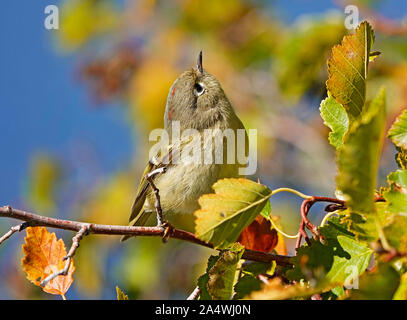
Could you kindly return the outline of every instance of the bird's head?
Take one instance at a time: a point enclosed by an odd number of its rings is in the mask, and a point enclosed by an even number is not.
[[[202,60],[202,52],[200,52],[198,58],[196,67],[182,73],[176,80],[171,87],[169,91],[164,119],[165,128],[169,128],[171,121],[179,121],[182,130],[190,128],[200,130],[208,128],[212,128],[220,121],[226,121],[230,114],[234,113],[230,103],[225,94],[218,80],[212,75],[203,69]]]

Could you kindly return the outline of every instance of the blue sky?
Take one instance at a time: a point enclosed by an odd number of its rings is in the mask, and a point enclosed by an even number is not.
[[[28,172],[30,157],[36,152],[45,151],[62,159],[71,152],[73,144],[89,144],[101,160],[100,167],[105,172],[115,171],[128,160],[132,152],[131,128],[123,119],[125,113],[123,108],[106,106],[96,109],[83,86],[74,79],[77,66],[75,56],[61,55],[56,52],[52,42],[52,32],[45,29],[43,25],[46,1],[34,0],[24,1],[10,1],[2,5],[0,13],[0,36],[1,40],[0,61],[0,110],[3,124],[0,139],[0,148],[5,156],[0,159],[0,178],[3,182],[0,187],[0,204],[14,204],[21,195]]]

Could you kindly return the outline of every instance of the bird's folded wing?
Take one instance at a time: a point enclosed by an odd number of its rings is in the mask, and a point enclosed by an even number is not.
[[[144,206],[147,194],[148,194],[149,184],[146,178],[149,173],[159,168],[165,167],[167,169],[172,166],[180,157],[181,150],[184,145],[190,142],[193,139],[186,139],[181,143],[169,145],[166,152],[162,152],[160,148],[156,156],[150,159],[145,169],[137,191],[137,195],[132,207],[131,214],[128,222],[137,222],[135,220],[141,212]],[[162,174],[157,174],[154,178],[155,179]]]

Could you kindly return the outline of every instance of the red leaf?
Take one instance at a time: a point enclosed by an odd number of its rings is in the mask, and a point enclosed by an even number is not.
[[[278,235],[276,230],[272,228],[270,221],[269,221],[259,214],[252,223],[243,230],[239,237],[238,241],[248,249],[260,251],[265,252],[270,252],[277,246],[278,240]]]

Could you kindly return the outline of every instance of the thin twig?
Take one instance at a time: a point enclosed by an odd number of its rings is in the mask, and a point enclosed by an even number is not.
[[[90,224],[86,224],[88,225],[83,225],[82,227],[72,239],[72,244],[70,249],[68,253],[63,259],[64,260],[66,260],[73,257],[76,251],[79,246],[79,243],[83,237],[83,236],[87,235],[88,232],[90,227]]]
[[[316,226],[309,221],[308,216],[309,211],[315,202],[315,200],[313,199],[309,199],[304,201],[302,206],[301,207],[301,215],[304,226],[310,230],[313,235],[314,239],[316,239],[320,237],[320,235],[317,226]]]
[[[266,285],[270,284],[269,283],[269,278],[267,276],[263,274],[259,274],[258,276],[257,274],[257,279],[261,280],[260,281]]]
[[[322,241],[324,240],[322,236],[319,232],[318,227],[311,223],[309,219],[308,220],[308,215],[309,211],[313,205],[317,202],[330,202],[336,205],[336,209],[342,208],[341,209],[345,208],[345,201],[334,198],[326,197],[313,196],[310,198],[306,199],[302,202],[301,209],[301,218],[302,218],[299,230],[299,236],[296,243],[296,249],[301,245],[301,241],[303,236],[309,246],[311,242],[306,233],[305,228],[309,229],[312,233],[314,238]]]
[[[68,253],[63,259],[63,260],[67,260],[63,269],[57,272],[53,273],[47,277],[40,283],[41,287],[45,287],[49,282],[60,275],[65,276],[68,274],[69,268],[71,264],[72,258],[74,255],[79,246],[79,243],[83,236],[87,234],[89,229],[90,224],[84,224],[81,228],[72,239],[72,244],[70,249]]]
[[[155,185],[153,181],[153,179],[157,174],[161,174],[166,172],[166,167],[162,167],[157,169],[156,169],[151,172],[146,176],[146,180],[149,182],[150,186],[154,193],[156,201],[155,202],[155,207],[157,215],[157,226],[163,226],[164,224],[163,213],[160,200],[159,190]]]
[[[162,239],[162,240],[165,244],[168,241],[170,232],[174,228],[168,223],[170,222],[165,221],[163,217],[163,212],[160,199],[159,190],[155,185],[153,181],[153,179],[156,175],[161,174],[166,172],[166,167],[163,167],[156,169],[149,173],[146,177],[147,181],[148,181],[150,186],[154,193],[156,201],[155,200],[155,205],[157,220],[157,226],[160,227],[164,228],[164,233]]]
[[[330,202],[330,205],[326,206],[325,211],[329,212],[333,212],[337,210],[341,210],[346,209],[345,201],[336,198],[316,196],[312,196],[312,197],[304,200],[301,206],[301,215],[302,219],[299,230],[299,237],[297,238],[296,247],[297,248],[299,247],[303,236],[309,246],[311,243],[306,233],[305,228],[308,228],[312,233],[315,239],[318,239],[323,242],[324,240],[322,236],[318,231],[318,227],[313,224],[309,221],[308,216],[309,211],[313,205],[317,202]],[[376,202],[381,202],[386,201],[380,195],[376,194],[375,199]],[[324,223],[327,221],[324,219]],[[385,239],[384,237],[381,238]]]
[[[71,263],[71,258],[68,258],[63,269],[57,272],[53,273],[41,281],[40,285],[41,287],[45,287],[50,281],[59,276],[66,276],[68,273],[69,267]]]
[[[193,291],[187,298],[187,300],[197,300],[199,296],[201,291],[198,285]]]
[[[310,200],[308,199],[307,199],[302,202],[301,209],[301,215],[302,219],[300,225],[299,232],[298,230],[299,236],[297,239],[296,246],[296,248],[300,247],[302,238],[304,238],[308,245],[312,245],[309,238],[305,230],[305,229],[307,225],[307,216],[309,209]],[[308,223],[310,223],[309,220]]]
[[[160,227],[128,226],[114,225],[105,225],[52,218],[38,215],[33,213],[11,208],[10,206],[5,207],[0,207],[0,217],[6,217],[24,221],[28,221],[31,225],[48,227],[73,231],[79,232],[83,226],[88,226],[88,234],[96,234],[128,236],[158,236],[163,237],[166,231],[167,230]],[[290,256],[280,255],[246,249],[241,259],[251,260],[261,262],[269,262],[276,261],[277,264],[283,266],[291,266]],[[168,237],[190,242],[210,248],[214,246],[199,239],[193,234],[183,230],[173,228],[168,232]]]
[[[14,233],[22,231],[27,228],[30,224],[29,222],[24,222],[20,224],[15,226],[11,227],[9,231],[0,238],[0,245],[6,240],[11,237]]]

